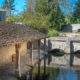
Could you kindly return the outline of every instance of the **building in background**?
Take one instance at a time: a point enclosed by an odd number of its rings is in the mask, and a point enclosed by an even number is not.
[[[6,17],[6,10],[4,9],[0,9],[0,21],[5,21]]]
[[[68,25],[63,25],[62,28],[60,35],[61,36],[76,37],[78,37],[76,36],[80,37],[80,24],[66,24]]]
[[[64,25],[62,28],[62,32],[71,32],[75,33],[76,32],[80,32],[80,24],[67,24],[69,25]]]

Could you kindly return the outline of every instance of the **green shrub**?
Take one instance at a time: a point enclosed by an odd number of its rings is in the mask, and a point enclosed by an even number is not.
[[[78,29],[78,32],[80,32],[80,29]]]
[[[47,33],[50,26],[48,19],[49,20],[48,18],[50,17],[40,14],[42,13],[37,13],[33,15],[29,14],[26,14],[26,15],[22,20],[23,23],[29,26],[38,30],[42,32]],[[21,20],[21,19],[20,18],[20,20]]]
[[[48,36],[58,36],[59,34],[59,32],[55,30],[51,29],[49,29],[48,32]]]

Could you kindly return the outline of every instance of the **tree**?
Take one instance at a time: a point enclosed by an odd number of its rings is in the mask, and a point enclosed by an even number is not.
[[[24,23],[37,29],[41,31],[41,30],[45,32],[45,31],[49,31],[50,32],[51,29],[60,30],[62,25],[63,25],[65,21],[63,13],[61,11],[60,6],[58,0],[28,0],[28,6],[26,15],[26,17],[24,13],[23,16],[25,18],[20,17],[24,20],[22,20],[23,22]],[[34,13],[33,11],[34,8]],[[49,28],[50,30],[48,30]],[[34,4],[36,5],[33,5]]]
[[[50,10],[49,12],[50,9],[48,0],[36,0],[35,9],[36,14],[37,13],[41,13],[41,14],[45,15],[49,14]]]
[[[7,10],[9,18],[10,16],[11,18],[12,12],[14,10],[15,10],[14,6],[15,8],[14,1],[16,0],[4,0],[2,7],[2,8]]]
[[[51,25],[50,26],[51,28],[57,30],[61,30],[61,26],[65,23],[65,19],[64,15],[61,10],[60,6],[61,4],[59,3],[62,3],[58,0],[49,0],[48,4],[49,2],[49,10],[50,8],[49,12],[50,11],[49,15],[50,17],[49,21]],[[65,0],[63,0],[63,1],[64,1]]]
[[[72,23],[80,23],[80,0],[78,0],[76,4],[76,6],[73,13],[72,18]]]
[[[54,2],[53,1],[53,0],[50,2],[50,15],[49,13],[50,17],[50,21],[49,19],[51,26],[50,27],[56,30],[61,30],[61,26],[65,23],[65,18],[62,12],[61,11],[59,4],[57,0]]]
[[[34,28],[39,30],[43,32],[48,34],[49,31],[49,35],[52,34],[57,33],[55,30],[60,30],[62,25],[65,23],[65,19],[63,14],[60,8],[60,5],[58,1],[60,0],[28,0],[27,11],[22,12],[22,14],[21,14],[17,17],[16,21],[22,22],[27,25]],[[54,32],[51,31],[53,31],[54,29]],[[33,5],[34,4],[36,5]]]
[[[27,8],[27,12],[30,13],[31,13],[31,12],[32,8],[31,10],[32,6],[32,0],[28,0]]]
[[[4,0],[2,7],[4,9],[8,9],[9,5],[8,0]]]
[[[65,20],[66,24],[71,24],[72,22],[72,15],[73,13],[72,12],[65,15]]]
[[[36,0],[26,0],[28,1],[27,4],[27,13],[34,13]]]

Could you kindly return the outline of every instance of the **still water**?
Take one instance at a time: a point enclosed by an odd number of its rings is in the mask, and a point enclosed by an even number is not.
[[[54,69],[56,70],[50,69],[49,72],[50,73],[49,80],[80,80],[80,71],[71,69]]]

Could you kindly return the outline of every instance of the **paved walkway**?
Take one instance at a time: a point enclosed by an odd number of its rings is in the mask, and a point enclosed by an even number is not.
[[[8,64],[2,67],[0,67],[0,80],[17,80],[15,76],[14,77],[14,72],[13,65],[12,64]]]
[[[14,63],[10,63],[5,65],[1,67],[0,68],[0,80],[18,80],[15,73],[15,61]],[[22,74],[25,73],[31,69],[29,66],[27,66],[25,62],[26,62],[26,59],[24,58],[20,59],[22,60],[21,63],[21,70]]]
[[[14,63],[10,63],[5,65],[5,66],[0,67],[0,80],[17,80],[17,79],[15,75],[15,61]],[[24,73],[30,70],[30,67],[26,65],[27,63],[27,61],[28,59],[26,54],[24,57],[21,57],[21,69],[22,73]],[[37,63],[35,62],[38,61],[38,51],[37,50],[33,50],[33,63]],[[42,58],[44,53],[43,53],[42,49],[41,51],[40,58]]]

